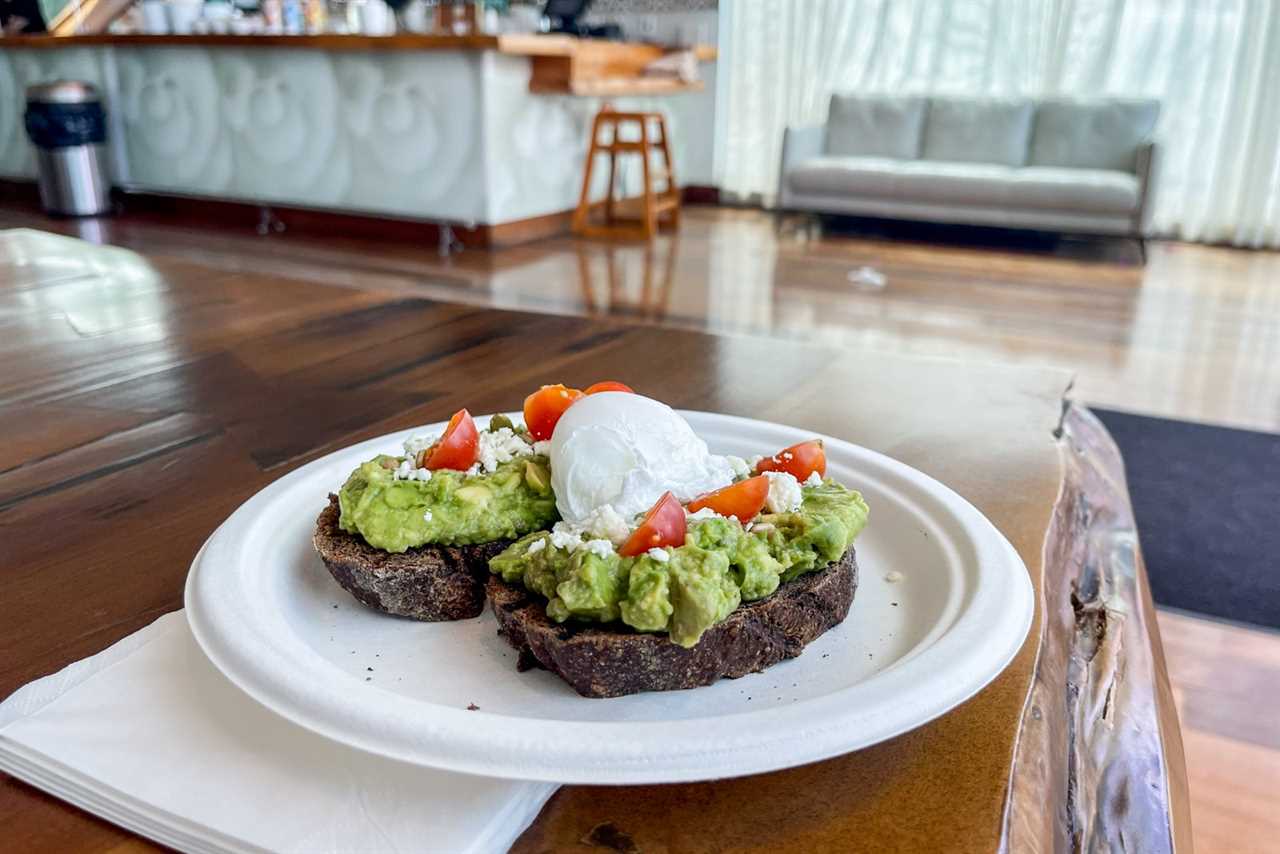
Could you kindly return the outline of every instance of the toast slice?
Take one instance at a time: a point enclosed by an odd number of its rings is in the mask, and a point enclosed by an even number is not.
[[[638,632],[618,623],[605,627],[551,621],[545,614],[545,601],[535,594],[492,575],[485,585],[501,634],[519,653],[518,670],[540,667],[556,673],[582,696],[596,698],[705,686],[723,678],[737,678],[799,655],[807,644],[846,618],[857,586],[857,566],[853,547],[841,559],[822,570],[805,574],[785,583],[767,598],[739,606],[728,618],[707,630],[697,645],[687,649],[671,642],[666,635]]]
[[[346,532],[339,527],[339,507],[337,495],[330,494],[327,506],[317,519],[312,543],[334,579],[359,601],[375,610],[424,621],[449,621],[477,617],[483,610],[489,559],[504,550],[512,541],[505,540],[476,545],[454,546],[422,546],[399,554],[387,552],[369,545],[360,536]]]

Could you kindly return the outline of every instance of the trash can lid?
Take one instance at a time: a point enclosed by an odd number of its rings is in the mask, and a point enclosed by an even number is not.
[[[93,85],[85,82],[70,80],[57,80],[27,86],[26,97],[28,102],[62,104],[95,103],[100,100],[97,90]]]

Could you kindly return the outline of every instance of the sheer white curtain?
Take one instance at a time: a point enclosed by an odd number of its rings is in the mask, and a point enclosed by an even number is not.
[[[772,202],[783,127],[823,121],[832,91],[1009,95],[1120,95],[1157,97],[1163,104],[1157,136],[1161,144],[1152,232],[1190,240],[1280,248],[1280,0],[841,0],[722,0],[720,7],[721,80],[718,101],[717,166],[720,186],[732,196]]]

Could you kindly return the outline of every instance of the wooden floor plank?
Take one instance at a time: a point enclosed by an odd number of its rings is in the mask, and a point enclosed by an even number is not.
[[[1191,791],[1192,827],[1196,850],[1202,854],[1249,854],[1275,851],[1280,835],[1280,812],[1277,808],[1280,785],[1280,633],[1234,625],[1179,612],[1161,611],[1158,618],[1169,673],[1179,713]]]

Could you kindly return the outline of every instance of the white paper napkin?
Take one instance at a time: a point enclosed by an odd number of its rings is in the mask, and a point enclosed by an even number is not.
[[[348,748],[297,727],[257,704],[217,672],[200,651],[181,611],[167,615],[99,654],[22,687],[0,705],[0,769],[110,821],[165,844],[187,851],[424,851],[481,852],[505,850],[534,819],[556,785],[498,780],[422,768]]]

